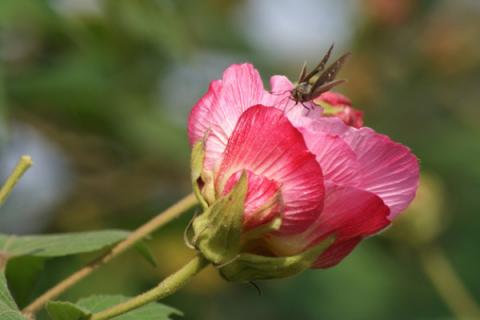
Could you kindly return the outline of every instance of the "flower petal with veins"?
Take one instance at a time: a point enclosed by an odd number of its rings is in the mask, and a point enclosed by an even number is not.
[[[243,219],[244,229],[246,231],[267,223],[276,217],[280,215],[283,208],[280,187],[278,183],[263,176],[256,175],[250,171],[246,170],[248,183],[248,187],[244,207],[244,215]],[[243,171],[239,171],[230,176],[223,191],[224,195],[228,194],[234,187],[240,178]]]
[[[216,177],[216,189],[219,194],[224,190],[227,180],[232,174],[240,170],[247,170],[259,176],[263,176],[274,181],[280,185],[284,209],[280,232],[288,234],[302,232],[317,218],[323,207],[324,188],[322,171],[313,154],[309,152],[301,134],[289,121],[282,111],[275,108],[260,105],[252,107],[243,113],[227,145],[222,163]]]

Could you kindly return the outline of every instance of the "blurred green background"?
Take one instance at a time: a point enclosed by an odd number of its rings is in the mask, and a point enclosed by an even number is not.
[[[422,270],[411,243],[434,241],[443,247],[469,290],[480,299],[480,199],[480,2],[476,0],[365,0],[209,1],[125,0],[0,0],[0,175],[3,179],[22,153],[32,154],[35,163],[0,212],[0,231],[14,233],[38,233],[80,231],[113,228],[133,229],[190,191],[186,119],[193,104],[230,63],[254,62],[266,81],[271,74],[286,74],[294,79],[304,60],[314,65],[333,41],[338,55],[348,50],[354,54],[341,74],[350,81],[337,90],[349,96],[357,107],[364,110],[366,124],[413,148],[428,178],[416,204],[404,218],[423,219],[417,228],[398,228],[365,242],[338,267],[324,271],[310,271],[291,279],[258,283],[264,293],[260,297],[252,286],[226,283],[212,270],[204,271],[195,281],[165,302],[184,311],[187,319],[447,319],[452,317]],[[183,245],[182,233],[190,213],[164,229],[149,242],[159,262],[156,269],[134,252],[121,257],[69,291],[63,298],[74,299],[94,293],[119,293],[133,295],[154,285],[157,281],[183,264],[193,253]],[[78,257],[53,260],[24,303],[92,258]]]

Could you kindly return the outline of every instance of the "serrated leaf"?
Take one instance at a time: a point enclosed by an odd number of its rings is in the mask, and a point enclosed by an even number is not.
[[[80,320],[87,319],[92,314],[101,311],[118,304],[126,301],[130,298],[120,295],[97,295],[79,300],[76,304],[65,302],[56,301],[47,303],[47,310],[52,320]],[[172,315],[183,315],[180,311],[160,303],[151,303],[125,314],[112,318],[115,320],[170,320]]]
[[[5,320],[27,320],[21,313],[18,308],[9,291],[7,284],[5,275],[2,269],[0,272],[0,319]]]
[[[12,309],[18,309],[16,304],[14,300],[9,291],[4,271],[0,271],[0,301],[1,301],[8,307]]]
[[[125,231],[113,230],[103,231],[50,235],[19,236],[0,234],[0,319],[11,320],[26,319],[21,313],[10,292],[7,283],[4,271],[7,263],[11,258],[26,257],[49,258],[96,251],[112,245],[126,238],[129,233]],[[28,275],[33,277],[33,274]]]
[[[13,309],[9,307],[2,301],[0,301],[0,319],[5,320],[28,320],[21,313],[18,309]]]
[[[18,236],[12,235],[0,234],[0,253],[8,257],[8,258],[22,256],[49,257],[58,257],[95,251],[112,245],[126,238],[129,233],[125,231],[115,230],[109,230],[105,231],[84,232],[76,233],[69,233],[53,235]]]

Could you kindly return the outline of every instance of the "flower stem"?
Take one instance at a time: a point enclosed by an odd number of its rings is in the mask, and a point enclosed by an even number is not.
[[[152,289],[127,301],[100,312],[93,314],[89,320],[106,320],[133,310],[155,301],[159,300],[172,294],[181,288],[194,276],[209,264],[207,260],[202,255],[197,255],[179,270],[165,279]]]
[[[471,295],[461,281],[447,258],[441,248],[435,247],[422,249],[419,253],[421,263],[424,270],[439,294],[456,318],[464,320],[469,319],[480,319],[480,309]]]
[[[133,246],[151,233],[196,205],[197,201],[194,195],[190,194],[134,231],[123,241],[119,243],[103,255],[94,260],[59,283],[44,293],[21,311],[25,314],[30,315],[37,313],[49,300],[52,300],[90,274],[98,268],[124,252]]]
[[[31,167],[33,163],[31,157],[23,154],[20,158],[16,166],[0,190],[0,205],[2,205],[8,197],[11,192],[19,180],[26,171]]]

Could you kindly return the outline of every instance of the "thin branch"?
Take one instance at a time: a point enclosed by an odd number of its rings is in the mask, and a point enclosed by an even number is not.
[[[15,186],[26,171],[31,167],[33,163],[31,157],[27,155],[20,156],[20,158],[16,166],[0,190],[0,207],[4,203]]]
[[[26,315],[31,315],[36,313],[50,300],[55,298],[100,267],[129,249],[154,231],[176,218],[197,204],[197,200],[193,194],[190,194],[134,231],[123,241],[119,243],[104,255],[96,259],[81,269],[77,271],[44,293],[35,300],[22,311]]]
[[[458,319],[466,320],[471,319],[480,319],[480,309],[475,300],[456,273],[453,267],[441,248],[435,247],[421,249],[419,253],[420,260],[423,268],[426,274],[430,279],[436,290],[454,315]]]

